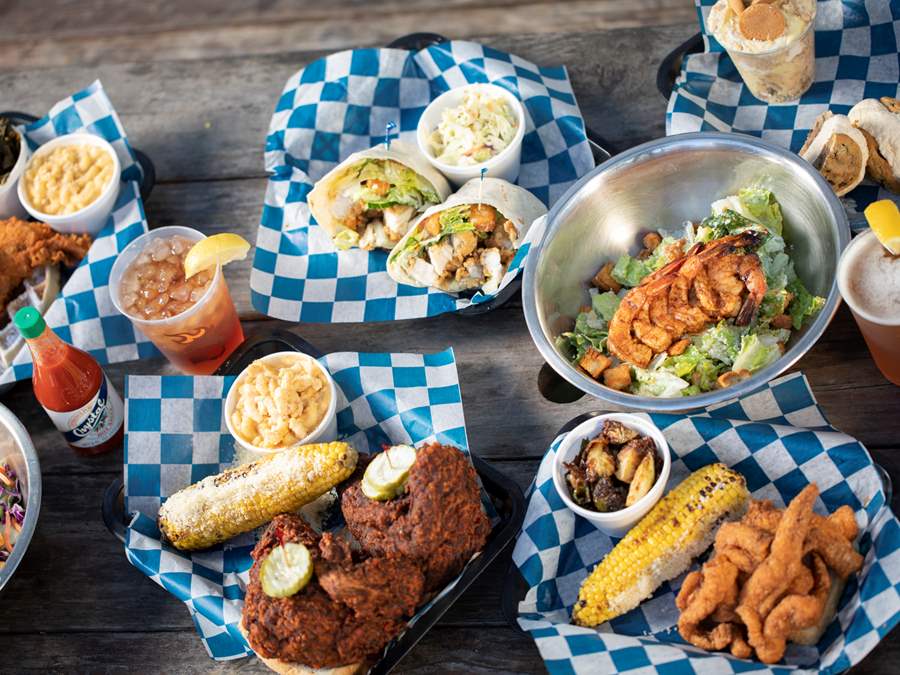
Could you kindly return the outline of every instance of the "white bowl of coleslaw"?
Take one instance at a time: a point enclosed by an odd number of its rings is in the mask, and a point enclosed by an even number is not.
[[[514,182],[518,176],[521,163],[521,153],[526,121],[524,107],[516,96],[502,87],[492,84],[480,83],[454,88],[440,95],[428,105],[419,120],[417,130],[417,141],[419,149],[437,170],[458,186],[481,176],[482,169],[486,169],[485,175]]]

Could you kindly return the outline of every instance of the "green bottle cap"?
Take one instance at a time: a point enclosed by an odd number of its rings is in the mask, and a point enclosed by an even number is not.
[[[35,338],[42,334],[46,326],[45,322],[41,314],[36,308],[28,306],[20,308],[16,313],[14,318],[14,322],[17,328],[25,339]]]

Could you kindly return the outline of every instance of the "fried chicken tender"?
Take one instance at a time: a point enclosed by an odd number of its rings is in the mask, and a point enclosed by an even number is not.
[[[710,630],[701,624],[721,605],[735,607],[738,592],[737,583],[738,569],[729,561],[720,557],[715,557],[703,565],[701,572],[701,581],[697,584],[695,576],[690,585],[683,586],[675,603],[684,607],[678,621],[678,629],[682,636],[694,645],[709,650],[720,650],[728,646],[735,638],[737,627],[730,623],[718,623]]]
[[[13,217],[0,221],[0,305],[4,306],[9,302],[17,288],[30,276],[36,268],[51,264],[63,263],[69,266],[77,264],[87,252],[91,244],[91,238],[87,235],[59,234],[43,223],[26,221]]]
[[[784,654],[788,641],[809,645],[810,630],[818,625],[829,603],[836,602],[831,590],[834,578],[844,579],[861,568],[863,558],[852,546],[859,530],[850,506],[843,506],[827,517],[814,514],[811,510],[819,492],[815,484],[807,486],[782,512],[769,501],[753,501],[742,521],[722,524],[716,535],[714,554],[702,569],[687,575],[675,603],[681,613],[677,626],[683,638],[695,645],[708,650],[728,649],[739,658],[755,656],[764,663],[776,663]]]
[[[799,573],[804,542],[812,520],[812,506],[819,492],[816,484],[810,484],[794,498],[782,516],[770,547],[770,554],[749,578],[741,591],[738,614],[742,607],[756,611],[762,616],[767,615],[795,576]],[[755,647],[751,634],[750,644]]]

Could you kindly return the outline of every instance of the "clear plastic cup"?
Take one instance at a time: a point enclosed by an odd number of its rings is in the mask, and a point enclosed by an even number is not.
[[[795,100],[808,90],[815,77],[815,3],[812,3],[812,16],[805,30],[794,39],[765,51],[744,51],[734,44],[733,36],[713,30],[713,34],[726,50],[746,85],[756,98],[771,103],[780,103]]]
[[[148,338],[183,373],[195,375],[207,375],[213,373],[244,339],[242,329],[220,265],[216,269],[214,277],[203,295],[190,307],[174,317],[149,320],[129,314],[122,307],[120,292],[122,277],[129,266],[151,241],[179,235],[193,241],[204,239],[205,235],[191,228],[175,226],[152,230],[129,244],[116,260],[110,274],[110,295],[116,309],[129,318],[135,327]]]
[[[853,314],[877,367],[888,380],[894,384],[900,386],[900,317],[896,312],[897,289],[900,288],[900,256],[889,257],[873,232],[869,230],[855,237],[843,252],[838,267],[838,285],[841,295]]]

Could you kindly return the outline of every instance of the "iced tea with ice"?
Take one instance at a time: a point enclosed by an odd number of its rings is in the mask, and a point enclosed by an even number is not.
[[[186,280],[184,272],[184,259],[191,247],[205,236],[195,230],[182,227],[168,227],[152,231],[137,239],[124,250],[114,265],[110,279],[111,294],[115,305],[180,370],[189,374],[209,374],[215,371],[243,340],[243,332],[221,269],[205,270]]]

